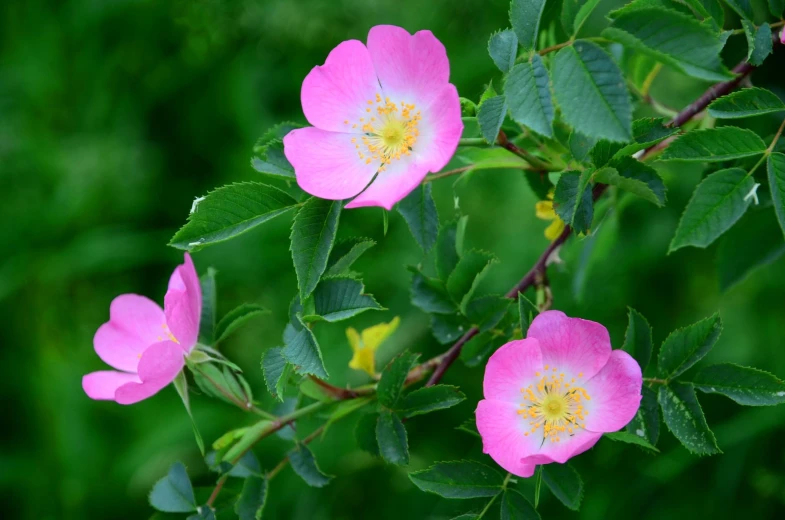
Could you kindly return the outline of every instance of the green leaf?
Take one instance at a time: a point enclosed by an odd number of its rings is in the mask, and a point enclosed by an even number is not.
[[[325,424],[325,430],[334,423],[341,419],[362,408],[372,401],[372,397],[360,397],[339,402],[332,411],[329,416],[329,418]]]
[[[213,510],[210,506],[205,505],[198,507],[196,514],[190,515],[185,520],[216,520],[215,512]]]
[[[388,463],[406,467],[409,463],[408,443],[406,430],[403,424],[397,415],[387,410],[382,410],[379,414],[376,427],[376,434],[380,455]]]
[[[262,434],[269,430],[272,424],[269,420],[261,420],[251,426],[246,428],[240,438],[225,454],[222,459],[230,462],[243,456],[259,439]]]
[[[168,474],[157,482],[154,486],[149,496],[150,505],[158,511],[177,513],[191,512],[197,510],[197,505],[193,489],[184,465],[179,462],[175,462],[170,468]]]
[[[605,138],[612,141],[629,141],[632,136],[632,108],[628,92],[621,72],[610,56],[603,49],[588,41],[578,40],[571,46],[565,47],[558,52],[554,58],[552,68],[554,94],[562,111],[563,120],[577,131],[589,137]]]
[[[235,513],[237,514],[240,520],[261,520],[263,511],[266,502],[268,487],[268,482],[267,478],[251,477],[245,480],[241,494],[234,508]]]
[[[456,314],[451,315],[447,314],[442,315],[433,314],[431,317],[431,326],[434,337],[442,344],[452,343],[465,333],[469,325],[465,318]]]
[[[692,16],[657,6],[620,10],[610,26],[601,32],[602,36],[620,43],[632,50],[646,54],[691,76],[709,81],[726,81],[733,77],[721,61],[720,54],[724,43],[711,27],[701,23]]]
[[[717,267],[720,291],[725,292],[744,280],[757,268],[775,261],[785,253],[785,244],[773,210],[768,209],[760,211],[750,211],[726,234],[719,241],[717,252]]]
[[[513,66],[517,56],[518,44],[518,40],[514,31],[508,29],[494,33],[491,36],[488,45],[488,52],[493,61],[502,72],[508,72]]]
[[[328,375],[323,361],[321,351],[315,337],[312,332],[303,322],[301,316],[296,316],[296,322],[288,324],[284,333],[284,341],[285,345],[282,351],[283,357],[290,363],[294,365],[297,372],[303,374],[313,374],[323,379],[327,379]]]
[[[747,40],[748,48],[747,61],[751,64],[757,66],[761,65],[768,55],[772,53],[773,48],[772,37],[772,32],[770,26],[766,23],[756,28],[754,24],[747,20],[741,20]]]
[[[453,221],[442,226],[439,231],[436,243],[435,256],[436,271],[441,280],[447,280],[449,276],[453,271],[458,262],[460,257],[457,250],[458,221]]]
[[[711,365],[699,371],[693,380],[694,387],[706,393],[719,393],[742,405],[751,406],[767,406],[785,403],[785,383],[769,373],[761,370],[727,363],[723,364]]]
[[[640,366],[642,371],[648,366],[652,352],[652,331],[647,319],[632,307],[628,307],[628,325],[625,336],[625,341],[622,349],[631,354]]]
[[[439,462],[427,469],[415,472],[409,474],[410,480],[421,490],[439,495],[445,498],[465,499],[496,496],[502,489],[503,477],[495,469],[474,461],[455,461],[453,462]]]
[[[491,254],[486,252],[475,250],[470,250],[461,257],[453,272],[449,276],[446,285],[447,292],[454,301],[459,304],[460,308],[465,311],[466,307],[478,285],[490,266],[498,260]]]
[[[712,348],[720,336],[722,329],[722,323],[719,314],[715,314],[710,317],[689,326],[675,330],[666,338],[661,347],[658,360],[658,372],[661,377],[671,379],[683,373],[705,356]]]
[[[187,222],[170,240],[169,245],[188,251],[196,251],[206,246],[225,241],[235,237],[263,223],[292,209],[298,203],[291,196],[277,188],[256,182],[243,182],[220,187],[195,201]]]
[[[474,368],[485,362],[488,357],[503,344],[506,342],[506,338],[499,336],[495,336],[489,332],[478,334],[469,340],[463,347],[460,354],[460,359],[467,367]]]
[[[613,156],[616,159],[632,155],[641,150],[646,149],[658,143],[671,136],[676,134],[681,130],[677,127],[666,126],[665,120],[661,118],[642,118],[634,121],[632,126],[633,142],[624,146],[620,146]]]
[[[215,275],[217,271],[213,267],[208,267],[207,272],[200,277],[200,283],[202,294],[202,307],[200,319],[199,342],[206,345],[212,345],[215,337],[214,333],[216,322],[216,290]]]
[[[709,129],[697,130],[686,133],[669,145],[662,156],[662,160],[675,160],[705,162],[703,161],[717,162],[753,156],[765,153],[766,145],[758,135],[750,130],[734,127],[721,127]]]
[[[596,182],[612,185],[631,193],[660,207],[664,206],[666,199],[666,188],[661,178],[653,168],[630,157],[624,157],[613,162],[613,167],[604,167],[596,173],[594,178]]]
[[[743,17],[742,23],[754,17],[753,9],[750,0],[724,0],[742,19]]]
[[[411,392],[405,396],[399,408],[401,409],[404,417],[411,417],[449,408],[456,405],[465,400],[465,396],[456,386],[444,385],[436,385],[428,387],[424,387]]]
[[[509,16],[511,24],[520,44],[524,50],[529,51],[534,50],[536,45],[540,21],[545,5],[545,0],[512,0],[510,8]]]
[[[384,310],[371,295],[365,294],[363,282],[347,277],[324,278],[314,290],[314,304],[316,314],[328,322],[334,322],[347,319],[367,310]]]
[[[538,520],[541,518],[530,502],[519,492],[513,489],[506,489],[501,500],[501,505],[500,514],[501,520]]]
[[[261,306],[256,304],[244,303],[239,306],[228,313],[219,321],[215,331],[216,338],[215,342],[217,343],[223,340],[242,326],[246,322],[252,318],[264,314],[268,314],[270,311]]]
[[[332,201],[312,197],[301,207],[294,219],[291,234],[291,244],[290,248],[298,281],[298,285],[301,301],[305,300],[315,288],[326,268],[337,230],[341,209],[341,201]]]
[[[578,511],[583,497],[583,483],[581,478],[577,471],[570,465],[566,464],[551,464],[543,465],[542,475],[543,481],[554,495],[560,501],[568,508],[574,511]]]
[[[581,0],[583,4],[580,6],[574,19],[571,35],[577,35],[586,20],[599,3],[601,0]]]
[[[281,401],[283,401],[283,391],[291,371],[291,367],[283,356],[281,347],[268,349],[263,356],[262,361],[263,374],[267,388],[271,395]]]
[[[228,461],[219,458],[219,451],[211,451],[205,457],[205,462],[210,470],[220,473],[225,473],[231,477],[240,478],[244,479],[253,476],[261,477],[263,474],[258,460],[252,451],[247,451],[235,465],[231,465]],[[213,447],[217,450],[221,450],[228,447],[237,439],[242,437],[247,428],[242,428],[228,432],[213,443]]]
[[[603,436],[613,441],[636,445],[652,452],[659,453],[659,450],[640,436],[624,431],[620,431],[616,432],[606,433]]]
[[[759,88],[745,88],[714,100],[708,107],[709,114],[713,117],[731,119],[758,116],[778,112],[785,111],[785,104],[771,91]]]
[[[665,422],[669,429],[674,435],[691,453],[699,455],[709,455],[721,453],[716,443],[716,439],[708,426],[692,385],[683,383],[673,382],[669,385],[662,385],[659,389],[658,399],[660,404]]]
[[[494,295],[480,297],[472,300],[466,305],[466,317],[478,328],[481,333],[494,328],[502,319],[505,315],[509,306],[513,302],[508,298]]]
[[[320,488],[325,486],[332,480],[333,476],[327,475],[320,470],[310,449],[304,444],[298,443],[296,447],[288,454],[289,460],[293,470],[299,476],[310,486]]]
[[[252,167],[258,172],[264,174],[294,180],[295,176],[294,169],[284,155],[282,139],[287,134],[294,129],[303,127],[296,123],[286,122],[275,126],[266,132],[266,134],[260,138],[254,147],[251,162]]]
[[[376,430],[378,419],[378,414],[370,413],[361,416],[355,428],[355,438],[360,449],[378,457],[380,455],[378,443],[376,439]]]
[[[785,155],[778,153],[772,153],[767,160],[767,174],[773,203],[776,215],[784,234],[785,232]]]
[[[427,313],[453,314],[458,311],[455,304],[450,298],[443,282],[425,276],[414,268],[412,268],[413,275],[411,291],[411,298],[412,304]]]
[[[589,169],[582,172],[574,171],[563,172],[560,176],[554,192],[554,208],[559,217],[565,222],[569,224],[579,233],[586,233],[591,226],[593,217],[592,191],[590,186],[591,174]]]
[[[583,163],[590,162],[589,152],[594,147],[597,142],[596,138],[586,136],[574,130],[570,133],[568,145],[571,153],[576,160]]]
[[[644,439],[655,446],[659,438],[660,424],[659,406],[657,400],[657,395],[650,387],[642,386],[642,398],[640,406],[635,416],[626,428],[628,432]]]
[[[467,420],[465,420],[462,424],[455,428],[457,430],[462,431],[471,435],[479,438],[481,437],[477,429],[475,420],[474,416],[470,416]]]
[[[368,238],[358,237],[351,237],[336,242],[328,260],[327,268],[324,274],[326,276],[336,276],[348,274],[350,268],[355,261],[366,251],[377,243],[373,240]]]
[[[418,355],[405,351],[394,358],[390,361],[382,373],[380,380],[377,386],[377,394],[379,403],[388,408],[395,408],[400,396],[404,383],[409,372],[417,362]]]
[[[416,241],[422,250],[426,253],[432,248],[436,241],[439,227],[438,215],[435,203],[432,196],[432,187],[430,183],[423,183],[398,203],[397,210],[405,219]]]
[[[518,305],[519,319],[522,337],[526,337],[528,329],[534,319],[539,313],[538,308],[526,296],[521,293],[518,293]]]
[[[512,119],[537,133],[546,137],[553,137],[552,125],[554,117],[554,109],[551,97],[548,72],[540,56],[536,54],[531,57],[531,62],[525,62],[514,66],[507,77],[504,86],[504,90]]]
[[[778,18],[782,18],[783,12],[785,9],[785,0],[768,0],[769,11],[773,16]]]
[[[181,370],[174,379],[173,383],[178,394],[187,412],[192,425],[192,427],[196,442],[203,457],[205,452],[204,442],[192,414],[189,397],[187,379],[184,370]]]
[[[673,239],[669,247],[669,253],[686,246],[705,248],[736,223],[744,214],[751,202],[751,198],[747,196],[753,188],[755,183],[753,178],[740,168],[732,168],[710,174],[698,185],[682,216]]]
[[[507,111],[507,103],[505,95],[499,95],[485,100],[480,104],[477,117],[481,132],[484,139],[490,144],[494,144],[496,141]]]

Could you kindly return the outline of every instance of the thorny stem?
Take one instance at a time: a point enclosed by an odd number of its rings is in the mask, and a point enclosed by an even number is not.
[[[500,130],[497,138],[499,145],[511,152],[523,158],[532,166],[535,171],[558,171],[559,168],[557,168],[533,155],[529,152],[519,147],[510,141],[508,139],[504,131]]]
[[[649,383],[666,385],[670,382],[666,379],[652,378],[643,378],[643,381]]]
[[[264,418],[272,420],[278,420],[277,416],[257,407],[250,402],[245,402],[239,399],[233,394],[219,384],[205,373],[199,370],[199,374],[211,383],[216,390],[217,390],[225,397],[239,408],[245,411],[249,411]]]

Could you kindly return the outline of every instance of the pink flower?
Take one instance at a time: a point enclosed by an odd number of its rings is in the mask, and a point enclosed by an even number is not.
[[[83,389],[90,398],[100,400],[113,400],[120,404],[132,404],[150,397],[172,382],[184,366],[186,356],[197,343],[202,301],[200,283],[190,256],[186,252],[184,264],[177,267],[170,278],[163,311],[155,302],[145,297],[133,294],[120,295],[113,300],[110,307],[110,320],[99,328],[94,337],[94,349],[102,360],[117,370],[98,371],[85,375],[82,381]]]
[[[785,44],[785,28],[784,26],[780,33],[780,41]]]
[[[630,355],[620,350],[612,350],[607,329],[598,323],[570,317],[559,311],[547,311],[539,315],[530,326],[527,338],[505,344],[491,356],[486,367],[483,387],[485,399],[479,402],[476,412],[477,427],[483,439],[484,451],[508,472],[523,477],[532,476],[536,465],[554,462],[562,463],[592,447],[604,433],[621,429],[633,418],[639,407],[641,398],[642,376],[640,367]]]
[[[413,35],[397,26],[375,26],[369,32],[367,46],[356,40],[344,41],[331,51],[324,65],[314,67],[302,83],[301,100],[305,117],[313,126],[292,131],[283,138],[285,155],[294,168],[298,184],[306,192],[324,199],[341,200],[359,195],[345,207],[380,206],[389,209],[421,183],[427,173],[442,170],[457,148],[463,127],[457,90],[449,81],[449,63],[444,46],[430,31],[420,31]]]

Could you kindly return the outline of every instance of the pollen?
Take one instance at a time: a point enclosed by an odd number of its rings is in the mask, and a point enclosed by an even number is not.
[[[359,141],[353,138],[352,142],[357,150],[359,158],[367,164],[377,161],[381,163],[379,171],[383,171],[390,163],[403,157],[410,155],[419,136],[419,124],[421,120],[421,113],[416,110],[416,106],[403,100],[397,103],[392,101],[387,97],[383,99],[380,94],[376,94],[375,99],[366,100],[369,107],[365,108],[365,112],[375,114],[369,118],[362,117],[351,128],[359,128],[363,134]]]

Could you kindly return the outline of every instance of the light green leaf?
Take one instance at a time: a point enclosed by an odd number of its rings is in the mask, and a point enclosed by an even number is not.
[[[452,407],[465,400],[465,396],[456,386],[444,385],[436,385],[428,387],[424,387],[411,392],[405,396],[399,408],[401,409],[404,417],[411,417],[436,411]]]
[[[652,330],[646,318],[633,308],[628,307],[628,325],[625,336],[625,341],[622,349],[631,354],[640,366],[642,371],[648,366],[652,352]]]
[[[191,411],[187,379],[184,370],[181,370],[174,379],[173,383],[178,394],[187,412],[192,425],[192,427],[196,442],[201,454],[204,456],[205,452],[204,442],[200,432],[194,419]]]
[[[529,501],[518,491],[513,489],[506,489],[502,498],[501,503],[500,516],[501,520],[540,520],[540,516]]]
[[[661,377],[671,379],[681,374],[691,367],[706,355],[718,340],[722,330],[722,323],[719,314],[715,314],[710,317],[689,326],[675,330],[666,338],[661,347],[658,360],[658,372]]]
[[[570,133],[568,145],[571,153],[576,160],[582,163],[586,163],[590,162],[589,154],[591,150],[597,142],[596,138],[586,136],[574,130]]]
[[[785,104],[771,91],[759,88],[745,88],[714,100],[708,107],[709,114],[713,117],[718,118],[732,119],[757,116],[777,112],[785,111]]]
[[[293,470],[299,476],[310,486],[320,488],[325,486],[332,480],[333,476],[324,474],[319,468],[311,450],[304,444],[298,443],[296,447],[288,454],[289,460]]]
[[[439,231],[436,243],[435,256],[436,271],[440,279],[446,281],[453,271],[459,260],[456,241],[457,241],[458,221],[452,221],[442,226]]]
[[[455,303],[450,299],[443,281],[427,277],[414,268],[410,268],[413,274],[411,293],[411,298],[412,304],[427,313],[452,314],[456,313],[458,309]]]
[[[714,435],[708,426],[692,385],[683,383],[674,382],[670,384],[660,386],[658,398],[666,425],[674,435],[691,453],[699,455],[709,455],[721,453],[717,445]]]
[[[762,154],[766,149],[766,145],[758,135],[750,130],[734,127],[715,128],[691,131],[683,135],[668,146],[662,157],[663,160],[676,160],[706,162],[704,161],[716,162],[742,158]]]
[[[409,371],[414,367],[419,355],[406,351],[394,358],[390,361],[382,373],[380,380],[377,386],[377,394],[379,403],[388,408],[395,408],[397,404]]]
[[[259,440],[260,436],[270,429],[272,422],[265,420],[261,420],[251,426],[246,428],[239,440],[225,453],[223,460],[231,462],[243,456]]]
[[[603,168],[596,173],[594,179],[598,182],[615,186],[642,198],[660,207],[664,205],[666,200],[666,188],[662,180],[653,168],[631,157],[623,157],[612,162],[613,167]]]
[[[267,350],[263,356],[262,361],[263,374],[268,391],[278,400],[283,401],[283,393],[285,385],[291,372],[291,367],[283,356],[281,347],[275,347]]]
[[[628,92],[621,72],[610,56],[602,49],[589,41],[577,40],[573,45],[561,49],[554,58],[552,68],[554,94],[561,109],[564,121],[577,131],[589,137],[603,138],[613,141],[629,141],[632,137],[632,108]]]
[[[220,187],[195,201],[187,222],[171,239],[169,245],[188,251],[196,251],[206,246],[225,241],[235,237],[263,223],[292,209],[298,203],[291,196],[277,188],[256,182],[243,182]]]
[[[398,416],[388,410],[382,410],[379,414],[376,427],[376,434],[380,455],[387,463],[403,466],[408,465],[409,461],[408,443],[406,429]]]
[[[377,243],[373,240],[368,238],[358,237],[351,237],[336,242],[331,252],[328,262],[327,269],[324,274],[326,276],[337,276],[347,274],[352,264],[366,251]]]
[[[321,351],[315,337],[312,332],[303,322],[301,316],[296,316],[296,321],[287,325],[284,334],[284,341],[285,345],[282,351],[283,357],[290,363],[295,365],[295,369],[298,373],[307,374],[313,374],[323,379],[327,379],[328,375],[323,361]]]
[[[417,187],[406,197],[398,203],[397,210],[405,219],[416,241],[422,250],[426,253],[432,248],[436,241],[439,227],[438,215],[435,203],[432,196],[432,187],[430,183],[424,183]]]
[[[752,201],[748,195],[754,187],[754,179],[740,168],[732,168],[710,174],[698,185],[683,214],[669,248],[669,253],[685,246],[692,246],[704,248],[711,244],[741,218]]]
[[[494,255],[486,252],[471,250],[462,256],[454,270],[450,275],[447,281],[446,286],[447,292],[454,301],[459,304],[461,309],[465,311],[466,307],[478,285],[480,281],[491,265],[497,261]]]
[[[497,140],[498,134],[505,117],[507,110],[507,103],[505,95],[499,95],[485,100],[480,104],[477,116],[483,138],[490,144],[494,144]]]
[[[582,0],[582,4],[578,10],[573,23],[572,32],[572,36],[577,35],[586,20],[599,3],[601,0]]]
[[[522,337],[526,337],[528,329],[534,319],[539,313],[538,308],[526,296],[521,293],[518,293],[518,302],[519,322],[520,324]]]
[[[332,201],[312,197],[306,201],[295,216],[290,237],[291,241],[290,249],[292,256],[298,281],[298,286],[301,300],[304,301],[316,287],[327,266],[328,259],[333,245],[338,226],[341,209],[341,201]]]
[[[538,133],[546,137],[552,137],[553,133],[552,125],[554,117],[554,109],[551,97],[548,72],[540,56],[536,54],[528,61],[514,66],[507,77],[504,86],[505,95],[512,119]]]
[[[185,520],[216,520],[215,511],[209,506],[206,505],[198,507],[196,514],[190,515]]]
[[[179,462],[175,462],[170,468],[168,474],[157,482],[154,486],[149,496],[150,505],[158,511],[177,513],[191,512],[197,510],[197,505],[193,489],[184,465]]]
[[[239,306],[228,313],[218,322],[215,331],[216,338],[215,342],[217,343],[223,340],[242,326],[246,322],[253,317],[269,313],[270,311],[261,306],[256,304],[244,303]]]
[[[637,435],[623,431],[619,431],[617,432],[605,433],[603,437],[613,441],[636,445],[652,452],[659,453],[659,450],[648,442],[643,438]]]
[[[771,27],[766,23],[756,28],[754,24],[747,20],[741,20],[747,40],[748,48],[747,60],[751,65],[760,66],[770,53],[771,55],[773,48]]]
[[[785,155],[778,153],[772,153],[767,160],[767,175],[774,207],[780,226],[785,234]]]
[[[364,285],[358,280],[347,277],[324,278],[316,288],[313,295],[316,315],[329,322],[334,322],[347,319],[367,310],[384,310],[371,295],[364,294]]]
[[[488,45],[488,52],[493,61],[502,72],[506,72],[510,70],[514,64],[517,55],[518,47],[518,40],[514,31],[507,29],[495,33],[491,35]]]
[[[379,447],[376,438],[376,430],[378,419],[378,414],[373,413],[369,413],[361,416],[355,428],[355,438],[360,449],[375,456],[380,456]]]
[[[518,41],[525,51],[534,50],[539,32],[540,21],[545,5],[545,0],[512,0],[509,15],[510,21],[513,29],[518,38]]]
[[[758,369],[731,364],[718,364],[705,367],[693,378],[693,383],[696,388],[707,393],[718,393],[728,397],[741,405],[752,406],[767,406],[785,403],[785,383],[769,373]]]
[[[574,511],[578,511],[583,497],[583,483],[581,478],[577,471],[570,465],[566,464],[549,464],[543,465],[542,475],[543,481],[557,498],[568,508]]]
[[[565,222],[569,224],[579,233],[585,233],[590,229],[593,217],[592,191],[590,186],[591,170],[571,171],[563,172],[560,176],[554,192],[554,208],[559,217]]]
[[[659,438],[660,426],[660,421],[659,406],[657,400],[657,395],[650,387],[642,386],[642,398],[640,406],[635,416],[626,428],[628,432],[644,439],[655,446]]]
[[[215,275],[217,271],[213,267],[208,267],[207,272],[200,277],[200,283],[202,294],[202,307],[200,319],[199,342],[205,345],[212,345],[215,337],[214,332],[216,321],[216,290]]]
[[[266,502],[268,487],[268,481],[266,478],[254,477],[250,477],[245,480],[242,491],[234,509],[240,520],[261,520],[264,507]]]
[[[427,469],[415,472],[409,474],[410,480],[421,490],[439,495],[445,498],[465,499],[496,496],[502,489],[503,477],[495,469],[474,461],[455,461],[453,462],[439,462]]]

